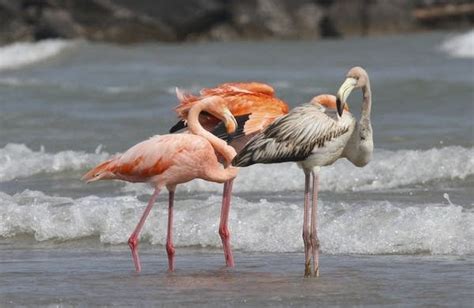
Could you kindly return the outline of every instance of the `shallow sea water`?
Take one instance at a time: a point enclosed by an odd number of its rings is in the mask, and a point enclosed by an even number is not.
[[[0,306],[71,306],[104,305],[181,306],[308,306],[323,305],[452,306],[471,307],[474,295],[474,67],[471,33],[427,33],[411,35],[322,41],[250,42],[182,44],[149,44],[122,46],[76,41],[50,41],[2,46],[0,55]],[[304,174],[293,164],[260,165],[242,169],[235,183],[230,222],[237,267],[225,270],[218,230],[221,185],[196,181],[178,187],[175,214],[176,273],[168,273],[164,246],[166,226],[166,194],[162,193],[145,226],[140,246],[144,272],[135,275],[126,243],[150,196],[150,186],[109,181],[87,185],[79,181],[82,174],[99,162],[154,134],[164,134],[175,122],[175,86],[194,92],[225,81],[258,80],[272,84],[279,96],[293,106],[309,101],[315,95],[335,92],[349,67],[362,64],[370,74],[374,97],[373,116],[375,151],[372,163],[360,169],[343,160],[322,169],[320,201],[321,278],[303,279],[303,247],[301,233]],[[354,92],[349,101],[351,111],[358,115],[361,94]]]
[[[223,268],[223,255],[215,250],[186,248],[179,249],[176,260],[177,270],[173,273],[167,272],[167,261],[164,247],[145,245],[140,246],[143,269],[141,274],[134,274],[127,247],[123,246],[101,246],[91,238],[88,244],[75,245],[54,243],[33,244],[3,243],[2,248],[8,248],[8,253],[2,249],[0,267],[2,295],[0,305],[37,305],[62,306],[76,305],[213,306],[254,306],[275,307],[329,305],[333,306],[364,305],[408,306],[412,305],[469,307],[472,303],[474,261],[472,257],[426,256],[404,256],[394,255],[372,256],[355,255],[321,256],[321,278],[315,279],[302,277],[301,261],[304,257],[302,253],[236,253],[237,268],[233,269]]]

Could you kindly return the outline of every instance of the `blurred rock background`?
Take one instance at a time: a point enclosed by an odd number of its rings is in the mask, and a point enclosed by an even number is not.
[[[260,39],[292,39],[348,36],[406,32],[436,29],[468,28],[474,23],[474,1],[469,0],[284,0],[0,0],[0,45],[21,40],[37,40],[49,38],[83,38],[94,41],[104,41],[120,43],[133,43],[147,41],[166,41]]]

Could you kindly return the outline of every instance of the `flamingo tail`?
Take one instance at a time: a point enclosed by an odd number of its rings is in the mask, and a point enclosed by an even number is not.
[[[110,179],[114,178],[114,175],[111,169],[112,169],[112,163],[116,160],[113,158],[101,163],[85,174],[81,179],[81,180],[86,182],[87,183],[94,182],[103,179]]]

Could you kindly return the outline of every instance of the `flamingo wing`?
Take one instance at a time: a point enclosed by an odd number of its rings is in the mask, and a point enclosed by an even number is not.
[[[176,93],[180,103],[175,109],[179,117],[184,120],[186,119],[188,111],[194,103],[206,97],[213,96],[218,96],[224,98],[229,98],[241,95],[248,95],[265,96],[269,98],[275,98],[275,92],[273,88],[267,84],[256,82],[235,82],[231,83],[224,83],[212,88],[205,88],[200,91],[200,96],[194,96],[177,88]],[[277,99],[277,100],[286,105],[286,104]]]
[[[212,134],[213,134],[219,138],[226,140],[229,144],[233,139],[238,138],[244,136],[245,134],[244,130],[245,124],[249,119],[249,115],[244,115],[240,116],[235,117],[237,124],[236,130],[231,134],[228,133],[225,124],[221,121],[215,128],[211,130]]]
[[[338,137],[348,132],[350,128],[349,122],[343,121],[339,121],[334,118],[332,110],[325,112],[325,108],[320,105],[315,105],[310,103],[295,108],[288,114],[277,119],[262,132],[249,141],[245,146],[233,160],[233,165],[239,167],[248,166],[257,163],[273,163],[293,161],[301,161],[310,156],[314,149],[319,147],[323,147],[326,142]]]
[[[203,114],[200,117],[200,123],[208,130],[219,136],[221,138],[227,140],[244,136],[250,136],[260,132],[277,118],[288,113],[289,108],[287,104],[281,100],[275,97],[273,88],[267,84],[256,82],[235,82],[221,84],[214,88],[205,88],[200,91],[200,97],[196,97],[177,90],[177,94],[181,103],[176,109],[177,113],[181,120],[170,129],[170,133],[186,128],[186,121],[187,113],[191,106],[201,99],[211,96],[219,96],[226,100],[229,109],[237,120],[239,125],[236,132],[231,136],[224,131],[222,123],[216,118],[208,114]]]
[[[225,83],[221,84],[214,88],[205,88],[200,91],[201,96],[222,95],[227,95],[233,93],[258,93],[271,96],[274,96],[275,92],[273,88],[269,85],[264,83],[256,82],[233,82],[229,83]]]
[[[227,134],[224,129],[224,125],[220,122],[211,132],[222,139],[234,139],[245,136],[249,136],[260,132],[273,122],[279,117],[288,113],[288,105],[277,98],[255,94],[246,94],[242,95],[238,95],[226,98],[228,102],[230,110],[238,122],[237,130],[231,135]]]
[[[196,148],[201,147],[200,143],[194,141],[194,136],[185,134],[179,135],[157,135],[135,145],[122,154],[120,154],[113,158],[100,164],[84,175],[83,180],[90,182],[102,179],[122,179],[134,182],[144,182],[148,181],[153,177],[163,173],[174,164],[174,159],[178,153],[181,153],[186,151],[191,152]]]
[[[274,89],[270,86],[262,83],[252,82],[246,83],[236,82],[231,83],[226,83],[220,84],[213,88],[204,88],[200,90],[200,96],[195,96],[180,89],[176,87],[176,94],[178,99],[180,103],[175,109],[179,117],[184,121],[187,117],[187,111],[191,108],[193,104],[202,99],[211,96],[221,96],[219,97],[230,96],[245,93],[252,93],[254,92],[259,93],[259,91],[268,95],[268,93],[274,94]]]
[[[272,97],[260,95],[254,95],[251,97],[243,97],[242,100],[244,101],[241,105],[244,114],[249,114],[249,118],[247,122],[245,122],[244,133],[247,135],[260,132],[273,122],[279,117],[288,113],[289,109],[288,105],[279,99]]]

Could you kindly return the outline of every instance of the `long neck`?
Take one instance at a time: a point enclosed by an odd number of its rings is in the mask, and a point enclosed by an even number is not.
[[[367,84],[362,88],[363,96],[363,100],[362,107],[361,118],[358,124],[358,131],[359,135],[358,144],[358,152],[356,165],[360,166],[364,166],[371,160],[373,151],[373,136],[370,115],[371,117],[371,91],[369,79],[367,77]]]
[[[206,107],[210,103],[213,98],[209,98],[203,100],[196,104],[189,110],[187,120],[188,128],[193,134],[201,136],[208,140],[217,152],[223,156],[227,164],[230,164],[232,160],[236,154],[235,150],[224,141],[220,139],[202,127],[199,121],[199,115]]]
[[[361,117],[356,126],[356,130],[354,131],[348,144],[345,150],[345,155],[354,165],[361,167],[366,165],[371,160],[373,151],[373,138],[371,122],[370,118],[371,114],[371,91],[369,82],[367,79],[367,84],[362,88],[363,94],[363,99]]]
[[[363,94],[363,100],[361,118],[361,122],[368,122],[370,125],[371,108],[372,98],[371,91],[370,82],[367,77],[367,82],[365,86],[362,88]]]

